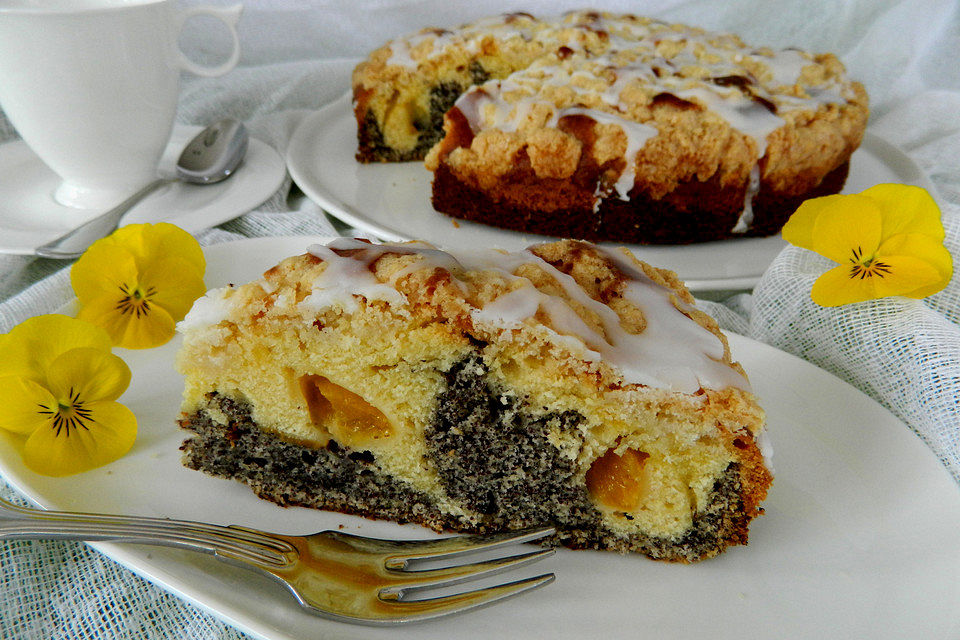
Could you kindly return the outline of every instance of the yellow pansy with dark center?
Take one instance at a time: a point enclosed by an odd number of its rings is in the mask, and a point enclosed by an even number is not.
[[[864,260],[862,248],[858,247],[852,250],[852,256],[850,260],[852,264],[850,278],[866,278],[875,276],[883,277],[883,273],[890,273],[890,266],[874,256]]]
[[[77,317],[104,328],[115,344],[128,348],[148,348],[165,343],[174,335],[176,322],[182,319],[196,298],[206,293],[203,278],[205,263],[202,251],[195,239],[186,232],[170,223],[128,225],[92,245],[71,269],[71,281],[81,307]]]
[[[91,410],[85,406],[85,400],[81,399],[78,393],[71,387],[68,398],[57,400],[55,405],[51,404],[38,403],[40,415],[48,416],[52,419],[56,437],[60,436],[62,431],[65,436],[69,436],[71,430],[80,428],[89,430],[89,425],[92,421]]]
[[[793,244],[814,251],[840,264],[818,278],[811,289],[812,300],[823,306],[833,306],[897,295],[915,298],[923,298],[943,289],[952,277],[952,258],[942,243],[945,237],[938,206],[923,188],[906,185],[880,184],[859,194],[829,196],[805,201],[783,228],[782,237]]]
[[[116,308],[123,314],[135,314],[138,318],[150,312],[150,297],[156,294],[156,287],[150,287],[145,290],[141,290],[139,286],[130,286],[125,283],[121,283],[119,287],[122,297]]]
[[[5,408],[0,414],[0,428],[26,436],[23,446],[24,462],[29,468],[44,475],[59,476],[82,472],[108,463],[122,456],[132,447],[137,434],[136,419],[131,411],[116,401],[128,386],[131,378],[130,370],[120,358],[110,353],[110,339],[104,330],[83,321],[59,315],[47,315],[31,318],[0,337],[0,405]]]

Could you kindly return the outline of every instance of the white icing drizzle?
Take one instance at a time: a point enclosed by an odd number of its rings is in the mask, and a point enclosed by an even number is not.
[[[427,41],[432,41],[431,49],[423,54],[421,61],[427,61],[440,56],[453,44],[461,46],[468,52],[477,53],[480,49],[481,40],[485,37],[492,36],[501,41],[513,38],[520,38],[529,42],[533,36],[531,30],[523,27],[534,22],[531,19],[518,15],[495,16],[478,21],[454,31],[438,29],[428,29],[393,40],[389,44],[390,55],[385,64],[399,66],[410,69],[415,69],[419,63],[412,55],[412,50]]]
[[[813,63],[812,59],[795,49],[786,49],[778,51],[774,51],[772,56],[764,56],[764,60],[772,74],[771,86],[792,86],[798,82],[804,68]]]
[[[733,90],[725,92],[711,91],[701,87],[696,87],[674,92],[674,94],[686,100],[692,98],[725,120],[730,126],[753,140],[757,151],[756,156],[758,161],[765,155],[768,144],[767,136],[784,124],[784,120],[771,112],[765,107]]]
[[[771,439],[770,438],[766,429],[763,429],[760,433],[755,435],[755,440],[764,462],[764,465],[770,472],[775,474],[775,469],[773,465],[773,459],[774,451]]]
[[[498,325],[504,328],[514,328],[521,325],[522,321],[535,315],[542,301],[537,290],[530,284],[525,284],[512,291],[497,298],[473,313],[472,317],[477,321],[490,324]]]
[[[501,96],[507,89],[502,81],[491,81],[481,86],[473,88],[459,97],[455,104],[475,133],[485,126],[509,132],[516,131],[536,105],[541,105],[552,113],[547,122],[547,127],[556,127],[562,117],[582,114],[600,124],[611,124],[619,127],[626,138],[624,157],[625,165],[613,187],[620,200],[629,200],[629,193],[635,183],[636,157],[647,141],[658,133],[656,128],[645,123],[636,122],[608,112],[580,107],[569,107],[558,109],[551,103],[545,100],[530,98],[511,103],[504,100]],[[604,194],[598,181],[594,206],[598,208]]]
[[[630,191],[635,184],[636,164],[636,156],[649,139],[657,135],[658,130],[648,124],[631,121],[619,116],[602,111],[577,107],[572,107],[559,110],[557,119],[570,115],[583,115],[591,118],[600,124],[612,124],[620,127],[627,140],[626,149],[624,154],[625,166],[613,188],[620,200],[628,201]]]
[[[760,169],[759,164],[754,166],[751,170],[747,189],[745,193],[743,210],[734,227],[731,233],[744,233],[749,229],[753,219],[753,200],[759,192],[760,186]]]
[[[413,271],[426,268],[441,269],[466,293],[469,286],[458,276],[467,271],[495,271],[503,276],[511,290],[470,313],[474,322],[501,330],[515,330],[540,313],[547,323],[535,325],[552,334],[551,339],[587,361],[603,361],[621,373],[625,382],[690,394],[702,388],[720,389],[732,387],[751,390],[745,377],[722,361],[725,347],[719,338],[686,315],[693,309],[675,298],[671,289],[655,283],[622,254],[594,246],[595,250],[612,262],[627,279],[621,296],[642,311],[647,326],[640,334],[631,334],[622,327],[619,316],[608,306],[590,297],[569,274],[563,273],[529,250],[511,253],[487,249],[453,255],[422,243],[376,245],[342,237],[326,245],[311,245],[307,251],[325,262],[325,269],[314,281],[312,291],[297,306],[310,314],[338,306],[348,313],[358,310],[360,297],[368,301],[381,300],[403,307],[408,299],[395,287],[396,281]],[[218,324],[229,317],[231,286],[208,291],[177,326],[179,332],[193,331]],[[536,288],[529,279],[514,274],[523,264],[533,264],[552,277],[568,297],[594,314],[600,320],[601,332],[589,326],[562,297],[550,295]],[[388,282],[381,282],[369,267],[386,253],[421,256],[415,263],[394,273]],[[276,295],[276,287],[259,285],[269,295]],[[293,304],[278,297],[276,305]]]
[[[654,370],[658,379],[674,380],[674,388],[690,389],[699,387],[720,388],[731,386],[751,390],[746,378],[723,362],[724,346],[717,336],[684,314],[693,310],[677,300],[670,289],[656,284],[621,253],[597,247],[599,251],[609,259],[630,279],[623,294],[624,298],[642,310],[647,324],[646,329],[638,336],[631,336],[631,359]]]
[[[671,290],[655,283],[624,256],[596,247],[599,252],[613,262],[629,280],[622,296],[643,312],[647,327],[639,334],[632,334],[623,329],[619,316],[608,306],[590,297],[571,276],[560,271],[528,250],[512,253],[487,250],[449,254],[421,243],[373,245],[343,237],[326,246],[312,245],[309,252],[329,263],[319,281],[320,299],[327,300],[331,296],[346,309],[356,309],[356,304],[343,303],[343,296],[368,296],[372,292],[379,300],[406,299],[392,285],[411,270],[426,268],[444,269],[455,282],[463,271],[496,271],[512,286],[510,291],[471,313],[474,322],[500,329],[514,329],[539,312],[546,317],[555,341],[577,351],[587,361],[601,360],[620,371],[626,383],[662,388],[683,393],[693,393],[702,387],[721,389],[731,386],[749,390],[749,384],[739,372],[722,362],[724,347],[719,338],[684,314],[678,307]],[[602,331],[592,329],[563,298],[542,293],[528,279],[514,274],[520,266],[531,262],[555,279],[568,297],[588,309],[600,319]],[[388,284],[379,282],[368,267],[384,253],[417,254],[423,258],[417,263],[394,274]],[[388,288],[394,293],[388,296],[382,288]],[[337,251],[354,250],[341,256]]]
[[[455,43],[464,44],[463,35],[443,30],[427,30],[389,42],[389,47],[391,54],[387,61],[387,65],[396,65],[415,70],[419,63],[412,57],[412,51],[426,41],[431,41],[431,50],[427,57],[429,59],[440,55],[446,48]]]
[[[265,278],[262,278],[256,282],[258,283],[265,293],[269,294],[273,293],[276,289],[276,285]]]
[[[463,115],[474,133],[478,133],[483,126],[510,132],[516,131],[532,108],[535,101],[531,99],[520,100],[516,103],[509,103],[501,97],[504,92],[514,90],[514,86],[505,86],[504,81],[494,80],[470,89],[459,97],[454,105]],[[545,101],[537,101],[546,104],[551,104]]]
[[[218,324],[229,316],[231,306],[228,299],[228,295],[232,289],[231,285],[230,286],[208,290],[205,295],[196,300],[188,313],[176,326],[176,330],[181,333],[204,328]]]
[[[306,310],[316,312],[338,305],[348,312],[356,311],[359,305],[355,296],[362,296],[369,301],[382,300],[394,304],[406,304],[406,297],[394,287],[388,284],[381,283],[363,262],[357,260],[343,259],[330,248],[322,245],[311,245],[308,250],[313,255],[325,261],[326,267],[313,284],[311,293],[300,302],[299,306]]]
[[[387,62],[387,64],[400,66],[413,69],[417,68],[417,62],[412,58],[411,49],[418,44],[416,35],[411,37],[395,40],[389,43],[389,47],[391,54]]]

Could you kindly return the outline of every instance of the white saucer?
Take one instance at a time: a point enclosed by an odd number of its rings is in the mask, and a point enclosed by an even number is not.
[[[230,179],[214,185],[191,185],[179,182],[162,187],[139,203],[124,217],[122,224],[166,221],[176,224],[189,232],[194,233],[238,216],[254,208],[268,198],[280,187],[286,172],[283,159],[271,146],[252,138],[244,161]],[[0,244],[0,253],[31,255],[37,247],[58,237],[102,211],[76,209],[56,203],[52,195],[61,179],[41,161],[23,141],[14,141],[0,145]],[[199,131],[201,127],[177,126],[160,164],[160,175],[172,176],[176,160],[183,146]]]

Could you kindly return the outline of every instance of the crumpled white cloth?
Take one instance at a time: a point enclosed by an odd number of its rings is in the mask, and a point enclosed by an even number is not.
[[[956,259],[960,251],[960,83],[955,64],[960,50],[960,20],[953,0],[650,0],[644,3],[612,0],[587,4],[614,11],[630,11],[740,34],[747,42],[836,52],[871,94],[871,131],[906,151],[935,183],[947,230],[947,246]],[[960,289],[956,277],[946,290],[924,301],[889,299],[834,309],[819,308],[808,298],[811,284],[830,264],[809,251],[788,247],[774,261],[753,292],[702,304],[727,328],[803,357],[853,384],[892,410],[932,448],[956,479],[960,480]],[[500,11],[526,10],[541,16],[583,6],[582,2],[529,0],[521,5],[506,0],[467,4],[436,0],[369,0],[365,2],[261,0],[248,4],[240,24],[243,54],[239,68],[218,79],[184,79],[178,120],[185,124],[204,124],[227,114],[244,120],[254,135],[283,151],[302,115],[346,92],[355,60],[395,35],[427,26],[451,26]],[[245,638],[244,634],[145,581],[81,544],[30,541],[0,544],[0,637],[23,639]],[[72,297],[63,263],[0,255],[0,333],[30,316],[55,310]],[[250,236],[333,233],[335,229],[311,202],[297,197],[288,180],[275,196],[254,211],[199,235],[203,244]],[[226,35],[197,24],[180,41],[194,58],[211,61],[227,48]],[[0,113],[0,143],[16,135]],[[0,485],[0,496],[16,499],[12,489]],[[416,629],[398,630],[396,636],[416,637]]]

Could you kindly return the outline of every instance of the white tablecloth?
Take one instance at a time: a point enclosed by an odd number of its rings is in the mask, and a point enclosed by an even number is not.
[[[960,22],[953,0],[717,0],[709,1],[651,0],[644,3],[618,1],[596,2],[593,6],[616,11],[630,11],[737,33],[750,43],[836,52],[869,91],[872,108],[870,131],[899,146],[917,162],[936,185],[948,235],[946,244],[956,258],[960,253]],[[925,301],[885,300],[834,310],[820,309],[809,300],[809,287],[825,265],[820,257],[790,247],[777,258],[754,291],[705,305],[726,327],[801,356],[851,382],[895,412],[933,449],[953,476],[960,481],[960,288],[956,278],[946,290]],[[578,2],[529,0],[524,5],[492,0],[481,4],[443,0],[373,0],[365,2],[262,0],[248,6],[240,25],[243,53],[239,68],[218,79],[184,78],[179,122],[202,125],[227,114],[245,120],[254,135],[283,151],[300,117],[348,90],[350,71],[358,58],[395,35],[429,25],[451,26],[495,12],[523,10],[542,15],[582,6]],[[241,638],[242,633],[141,579],[83,545],[71,543],[17,542],[0,545],[0,637],[23,639],[56,638]],[[0,255],[0,333],[29,316],[54,310],[72,297],[62,262]],[[289,179],[275,196],[254,211],[199,235],[205,244],[246,236],[333,233],[333,228],[314,205],[302,199],[291,200]],[[226,36],[201,23],[191,26],[181,43],[197,59],[212,59],[227,48]],[[0,112],[0,143],[17,135]],[[417,637],[414,629],[397,633],[398,637]],[[10,499],[14,492],[5,486],[0,492]]]

